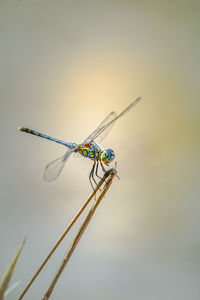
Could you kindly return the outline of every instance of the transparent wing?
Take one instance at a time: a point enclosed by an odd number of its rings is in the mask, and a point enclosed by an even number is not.
[[[110,120],[109,121],[109,116],[113,114],[111,112],[106,118],[95,131],[93,131],[83,143],[88,143],[92,140],[98,139],[96,138],[101,136],[100,135],[104,132],[107,131],[110,126],[113,126],[114,122],[124,115],[125,114],[135,106],[141,99],[141,97],[138,97],[137,99],[132,102],[129,106],[118,115],[117,115],[113,118]],[[108,119],[107,122],[106,121],[105,123],[106,119]]]
[[[96,139],[97,144],[101,144],[102,142],[109,133],[111,130],[114,124],[113,122],[111,125],[112,126],[107,127],[107,128],[103,133],[99,135]],[[116,112],[111,112],[104,120],[99,126],[99,128],[103,126],[104,126],[111,121],[117,116]]]
[[[111,112],[101,123],[94,132],[93,132],[85,139],[83,143],[86,144],[86,143],[91,141],[93,138],[93,137],[99,130],[101,128],[107,124],[114,119],[118,115],[114,112]],[[111,126],[106,129],[108,130],[105,130],[103,134],[101,134],[98,138],[97,143],[101,143],[103,140],[105,138],[112,128],[113,124]]]
[[[65,155],[53,161],[46,166],[44,170],[43,177],[45,181],[53,181],[57,179],[63,169],[65,165],[65,164],[71,155],[76,149],[76,148],[74,149],[68,149],[68,150],[65,154]]]

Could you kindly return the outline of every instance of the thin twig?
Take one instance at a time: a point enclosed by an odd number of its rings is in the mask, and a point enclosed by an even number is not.
[[[71,256],[82,236],[92,217],[95,211],[103,197],[104,197],[110,186],[114,177],[117,173],[115,169],[109,169],[105,174],[108,179],[101,192],[98,198],[90,210],[86,218],[80,228],[78,232],[68,249],[61,264],[50,285],[47,291],[43,297],[42,296],[42,300],[46,300],[50,298],[50,297],[59,278],[68,262]]]
[[[61,236],[57,242],[48,255],[38,269],[25,288],[24,290],[19,297],[18,300],[20,300],[24,297],[28,290],[31,286],[35,280],[46,264],[50,258],[62,241],[71,228],[77,220],[86,207],[89,203],[100,188],[103,183],[108,176],[110,175],[106,172],[104,175],[104,176],[88,199],[87,200],[77,213],[73,219],[69,224],[67,228],[63,234]]]
[[[6,270],[4,275],[0,283],[0,300],[3,299],[4,295],[6,291],[12,276],[14,270],[19,257],[21,253],[23,248],[26,241],[26,238],[25,238],[22,243],[13,260]]]

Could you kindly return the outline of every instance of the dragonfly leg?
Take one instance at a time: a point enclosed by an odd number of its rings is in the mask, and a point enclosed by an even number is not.
[[[106,171],[103,165],[101,160],[100,159],[100,164],[104,173],[106,172]]]
[[[94,177],[94,173],[96,164],[96,161],[94,161],[94,164],[92,170],[92,174],[91,175],[93,180],[96,185],[97,185],[97,183]]]
[[[95,174],[96,176],[97,177],[102,180],[102,177],[99,176],[97,172],[98,172],[99,161],[97,159],[96,163],[97,161],[96,166]],[[98,189],[101,191],[101,188]]]
[[[100,180],[101,179],[103,178],[99,176],[98,173],[99,161],[97,160],[96,170],[95,172],[96,178],[97,176]]]
[[[90,173],[89,176],[89,180],[93,190],[94,190],[94,187],[92,183],[91,176],[92,178],[92,174],[94,171],[95,163],[94,163]]]
[[[94,174],[96,163],[96,162],[95,160],[91,171],[89,177],[90,183],[92,187],[93,190],[95,190],[93,184],[92,185],[92,180],[90,179],[93,179],[93,181],[97,186],[97,183],[95,179],[94,178]],[[94,196],[95,202],[96,200],[96,193]]]
[[[104,173],[106,172],[106,170],[103,165],[101,160],[100,159],[100,164]],[[105,182],[107,183],[106,179]]]

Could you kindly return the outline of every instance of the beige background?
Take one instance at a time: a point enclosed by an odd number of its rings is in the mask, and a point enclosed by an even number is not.
[[[61,146],[17,131],[17,126],[26,126],[67,141],[81,142],[102,120],[112,110],[119,112],[138,96],[143,96],[143,101],[117,123],[101,146],[114,148],[117,158],[120,181],[116,179],[93,219],[55,290],[52,299],[161,300],[200,300],[200,250],[199,153],[200,105],[199,101],[200,55],[200,1],[94,1],[0,0],[0,131],[1,135],[0,210],[0,275],[11,259],[24,236],[29,236],[12,281],[21,280],[21,285],[6,300],[16,299],[18,295],[75,213],[91,192],[88,177],[92,164],[89,160],[71,158],[59,179],[51,184],[42,181],[42,173],[46,164],[63,154],[66,150]],[[40,299],[59,264],[70,240],[75,232],[75,228],[58,251],[25,298],[31,300]]]

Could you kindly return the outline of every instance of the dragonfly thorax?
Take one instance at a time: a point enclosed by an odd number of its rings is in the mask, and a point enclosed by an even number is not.
[[[115,155],[113,150],[111,149],[107,149],[103,151],[102,150],[101,156],[101,160],[107,165],[115,159]]]
[[[90,142],[92,143],[81,145],[74,151],[80,153],[81,155],[87,158],[94,160],[96,160],[100,158],[101,150],[101,148],[94,142]]]
[[[107,165],[114,160],[115,156],[114,152],[112,149],[108,149],[102,150],[101,149],[93,140],[91,143],[83,145],[80,145],[76,150],[76,152],[78,152],[85,157],[86,157],[93,160],[101,160]]]

